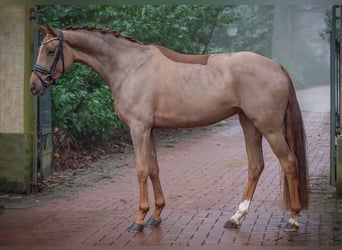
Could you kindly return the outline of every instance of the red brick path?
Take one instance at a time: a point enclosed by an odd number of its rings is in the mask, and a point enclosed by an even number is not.
[[[283,211],[281,204],[280,177],[280,168],[278,162],[264,141],[265,169],[260,180],[248,215],[242,221],[241,228],[229,230],[223,228],[223,224],[237,209],[247,177],[247,163],[242,132],[236,117],[231,118],[226,126],[212,126],[201,136],[192,133],[171,146],[165,145],[157,149],[161,173],[161,178],[167,205],[162,215],[163,221],[159,229],[145,228],[144,232],[134,234],[126,231],[134,219],[138,208],[138,189],[133,159],[130,158],[128,166],[114,169],[116,178],[104,180],[89,188],[68,198],[57,199],[43,206],[20,210],[6,209],[0,216],[0,245],[34,245],[133,246],[137,245],[150,246],[217,246],[266,246],[341,245],[342,206],[332,196],[333,189],[329,184],[329,114],[303,112],[307,131],[311,198],[309,210],[303,211],[299,220],[301,227],[298,233],[287,233],[283,231],[290,213]],[[150,187],[150,198],[153,207],[153,196]],[[111,161],[120,161],[114,157]]]

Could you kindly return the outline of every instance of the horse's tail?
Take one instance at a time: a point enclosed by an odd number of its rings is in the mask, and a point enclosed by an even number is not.
[[[286,113],[285,118],[285,135],[286,139],[291,151],[295,154],[297,162],[297,166],[298,190],[300,200],[300,204],[302,209],[308,208],[308,173],[307,169],[306,144],[306,138],[303,120],[301,112],[296,95],[294,88],[293,83],[289,74],[286,69],[282,65],[282,70],[288,79],[289,83],[289,91],[288,104]],[[283,183],[284,187],[284,203],[286,208],[290,208],[290,197],[288,184],[285,174],[284,177]]]

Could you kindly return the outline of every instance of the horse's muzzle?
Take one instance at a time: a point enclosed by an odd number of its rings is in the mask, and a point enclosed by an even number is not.
[[[43,85],[42,87],[42,84],[31,83],[30,90],[31,94],[35,96],[39,96],[37,95],[41,96],[45,94],[46,93],[46,89]]]

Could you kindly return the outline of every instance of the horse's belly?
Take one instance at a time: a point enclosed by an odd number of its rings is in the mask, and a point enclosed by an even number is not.
[[[194,108],[185,107],[178,109],[180,108],[175,108],[166,112],[156,113],[154,116],[154,127],[165,128],[187,128],[204,126],[212,124],[227,118],[239,112],[240,109],[232,106],[218,107],[214,109],[210,108],[211,105],[203,105],[205,106]]]

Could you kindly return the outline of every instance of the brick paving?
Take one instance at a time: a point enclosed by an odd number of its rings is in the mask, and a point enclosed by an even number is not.
[[[18,245],[23,246],[61,246],[65,245],[84,246],[241,246],[325,246],[342,245],[342,203],[334,198],[334,188],[329,185],[329,114],[325,112],[303,112],[307,132],[310,184],[310,208],[302,212],[299,221],[301,226],[299,232],[291,233],[282,231],[289,217],[289,212],[282,209],[280,178],[280,165],[265,141],[264,146],[265,169],[259,182],[249,213],[243,220],[240,229],[223,229],[224,222],[235,212],[240,201],[247,176],[247,162],[243,136],[237,118],[233,117],[225,122],[205,129],[199,134],[190,132],[176,142],[164,143],[157,148],[160,168],[161,181],[166,199],[166,207],[162,214],[163,221],[160,227],[156,229],[145,228],[143,233],[130,233],[126,231],[134,220],[138,206],[138,188],[132,154],[127,154],[125,160],[116,156],[99,163],[107,165],[114,161],[127,161],[121,168],[106,169],[113,172],[115,178],[105,179],[72,195],[55,199],[43,205],[24,209],[4,209],[0,217],[0,246]],[[150,185],[150,199],[153,203],[152,189]]]

